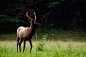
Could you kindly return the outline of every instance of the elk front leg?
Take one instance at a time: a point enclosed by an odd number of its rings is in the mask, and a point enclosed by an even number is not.
[[[19,43],[19,49],[21,53],[21,44],[23,40],[22,38],[21,41]]]
[[[32,42],[33,41],[29,40],[30,46],[31,46],[30,51],[31,53],[32,47]]]
[[[26,41],[24,39],[24,44],[23,51],[24,53],[25,45]]]

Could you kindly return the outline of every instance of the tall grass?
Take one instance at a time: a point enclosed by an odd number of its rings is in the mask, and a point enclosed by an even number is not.
[[[85,57],[86,55],[86,43],[84,42],[73,42],[69,43],[71,42],[56,41],[45,41],[46,44],[44,46],[43,51],[36,51],[36,44],[40,41],[35,41],[37,42],[33,41],[33,48],[31,53],[29,52],[30,48],[30,46],[28,42],[27,42],[24,54],[23,51],[23,45],[21,46],[22,48],[22,52],[17,52],[16,47],[16,43],[14,40],[13,42],[7,41],[0,41],[0,43],[3,43],[1,44],[0,45],[0,57]]]
[[[86,57],[86,38],[85,40],[86,36],[86,33],[82,31],[66,31],[62,30],[58,29],[60,30],[54,29],[45,29],[47,28],[43,29],[40,29],[38,28],[35,35],[34,35],[32,40],[33,46],[31,53],[29,52],[30,48],[30,45],[28,41],[27,40],[25,51],[24,53],[22,52],[17,52],[16,45],[17,45],[16,42],[16,33],[10,34],[0,34],[0,57]],[[46,44],[40,47],[42,47],[42,51],[37,51],[36,49],[39,44],[37,43]],[[41,37],[46,34],[48,34],[46,38],[46,41],[42,42],[40,42],[41,39],[45,37]],[[22,51],[23,51],[23,45],[22,43],[21,50]]]

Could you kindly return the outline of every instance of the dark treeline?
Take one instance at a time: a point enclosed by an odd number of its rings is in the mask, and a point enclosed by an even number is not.
[[[1,0],[0,3],[0,27],[1,25],[0,29],[0,33],[5,33],[3,32],[7,33],[16,31],[17,28],[22,25],[23,26],[28,26],[31,24],[28,21],[26,16],[25,16],[27,11],[28,13],[29,11],[29,16],[33,18],[34,18],[33,13],[35,10],[37,17],[37,22],[40,22],[42,24],[41,27],[55,28],[59,29],[58,28],[64,29],[62,30],[73,29],[86,29],[85,27],[86,25],[86,1],[84,0],[12,0],[6,1],[8,0]]]

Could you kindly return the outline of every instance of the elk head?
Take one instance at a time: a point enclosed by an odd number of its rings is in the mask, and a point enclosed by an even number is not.
[[[36,22],[36,15],[34,11],[34,13],[35,19],[32,19],[32,18],[28,16],[28,12],[27,11],[26,15],[29,19],[28,20],[31,24],[32,25],[35,27],[42,25],[41,24]]]

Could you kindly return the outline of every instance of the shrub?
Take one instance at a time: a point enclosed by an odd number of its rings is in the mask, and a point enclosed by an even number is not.
[[[43,51],[43,48],[45,44],[44,42],[46,39],[48,35],[49,34],[44,34],[46,35],[42,36],[41,42],[39,42],[36,48],[37,51]]]

